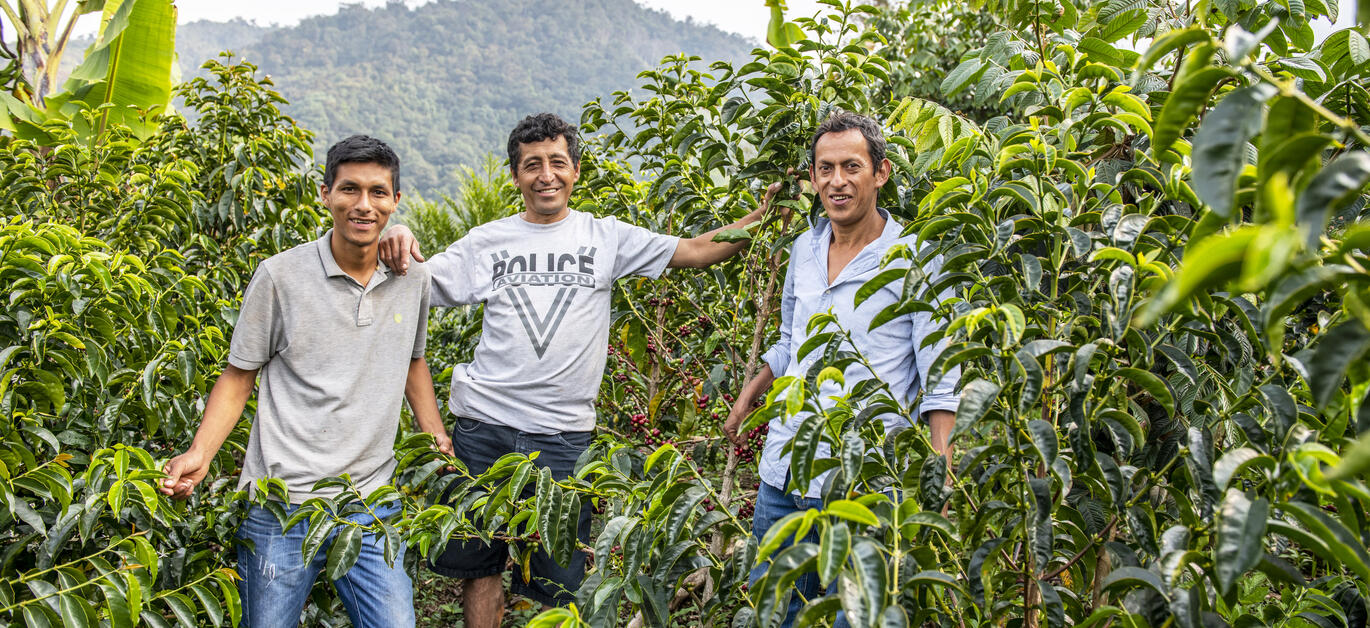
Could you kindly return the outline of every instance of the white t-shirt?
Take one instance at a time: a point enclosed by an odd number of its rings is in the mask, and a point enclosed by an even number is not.
[[[449,408],[455,414],[532,433],[547,434],[593,430],[595,422],[594,404],[605,367],[611,309],[611,288],[616,279],[630,275],[660,276],[674,253],[679,239],[620,222],[612,217],[599,218],[573,209],[565,219],[546,225],[528,222],[520,214],[479,226],[427,262],[432,278],[431,304],[435,307],[485,303],[482,334],[472,362],[454,368]]]

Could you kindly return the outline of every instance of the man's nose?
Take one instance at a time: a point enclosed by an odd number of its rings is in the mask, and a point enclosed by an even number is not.
[[[543,182],[551,182],[554,178],[554,173],[552,168],[549,164],[540,165],[537,177],[538,181]]]

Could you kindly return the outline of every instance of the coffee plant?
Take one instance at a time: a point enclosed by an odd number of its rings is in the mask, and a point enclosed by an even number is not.
[[[344,476],[323,481],[345,489],[337,498],[310,500],[284,523],[308,527],[310,553],[326,552],[330,578],[351,567],[364,530],[342,520],[385,501],[404,504],[400,518],[371,526],[392,553],[406,543],[414,562],[456,538],[510,539],[516,579],[536,546],[562,561],[583,550],[592,564],[574,606],[541,613],[533,626],[777,625],[796,576],[812,570],[832,592],[805,602],[799,625],[1114,625],[1366,625],[1370,547],[1370,369],[1370,230],[1364,223],[1370,115],[1364,23],[1316,42],[1309,21],[1338,11],[1324,0],[1175,3],[1150,0],[935,0],[879,9],[831,0],[818,17],[773,21],[768,43],[741,65],[670,56],[629,89],[589,102],[580,119],[588,141],[574,205],[659,231],[688,235],[733,222],[778,181],[787,215],[721,238],[753,238],[740,257],[706,270],[624,281],[616,290],[608,364],[598,401],[601,433],[570,479],[553,478],[526,456],[509,455],[478,476],[432,449],[426,434],[401,434],[395,485],[364,496]],[[92,121],[46,120],[42,143],[0,134],[0,272],[8,289],[0,337],[0,625],[236,625],[240,616],[232,537],[248,497],[232,489],[252,410],[219,454],[209,481],[189,502],[171,502],[155,491],[161,461],[187,444],[226,349],[241,291],[258,261],[323,232],[309,133],[281,115],[269,82],[227,56],[179,91],[195,121],[165,115],[145,138],[118,124],[91,140]],[[803,183],[808,135],[835,108],[875,115],[886,124],[895,171],[880,200],[923,246],[894,249],[863,294],[897,286],[905,298],[870,324],[914,311],[939,319],[948,347],[931,367],[933,381],[959,366],[962,394],[950,460],[934,454],[922,428],[887,431],[877,416],[911,411],[878,382],[851,390],[833,410],[820,409],[818,385],[862,359],[831,315],[809,321],[820,366],[803,378],[780,378],[749,420],[751,444],[737,448],[721,437],[722,417],[774,338],[786,250],[821,208]],[[790,470],[799,485],[826,472],[823,507],[782,519],[763,539],[751,536],[755,452],[768,420],[804,411]],[[504,215],[516,202],[498,167],[470,173],[461,198],[414,206],[406,216],[432,253],[471,226],[460,215]],[[437,312],[429,333],[437,386],[475,343],[479,311]],[[345,623],[325,581],[302,619],[308,626]],[[597,512],[590,544],[578,544],[573,514],[586,502]],[[24,81],[5,55],[7,91]],[[765,559],[766,576],[748,584],[748,571]]]
[[[187,504],[172,503],[155,490],[163,459],[188,445],[213,376],[225,361],[238,296],[257,261],[317,235],[324,215],[311,202],[318,182],[309,165],[308,134],[279,113],[280,99],[249,65],[210,62],[210,76],[181,87],[181,98],[199,117],[193,126],[176,116],[162,119],[162,131],[143,142],[116,125],[99,142],[79,142],[69,121],[53,120],[44,129],[49,136],[67,138],[48,149],[14,137],[0,137],[0,216],[0,271],[9,290],[0,330],[0,547],[0,623],[37,626],[237,624],[239,608],[233,566],[227,559],[243,502],[233,489],[234,453],[246,444],[246,430],[238,429],[216,463],[215,481]]]

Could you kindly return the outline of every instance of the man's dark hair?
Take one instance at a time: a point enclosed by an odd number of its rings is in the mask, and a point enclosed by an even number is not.
[[[815,163],[816,156],[815,152],[816,144],[822,136],[828,133],[838,133],[854,129],[859,130],[866,141],[868,153],[872,161],[872,167],[877,168],[885,158],[886,148],[886,141],[879,123],[870,117],[843,111],[837,111],[821,123],[813,135],[809,144],[808,159],[811,166]]]
[[[323,184],[331,189],[340,165],[348,163],[374,163],[391,170],[393,193],[399,193],[400,185],[400,161],[396,153],[384,141],[365,135],[354,135],[336,143],[328,149],[323,180]]]
[[[521,157],[521,144],[536,143],[561,136],[565,138],[569,156],[574,165],[578,165],[580,158],[580,142],[577,127],[568,123],[556,114],[543,112],[525,117],[510,133],[507,148],[510,168],[516,171]]]

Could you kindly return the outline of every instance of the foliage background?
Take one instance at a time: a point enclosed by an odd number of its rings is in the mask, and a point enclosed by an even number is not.
[[[763,539],[750,537],[751,449],[723,445],[718,421],[773,334],[778,271],[799,225],[766,224],[747,253],[712,270],[620,285],[601,399],[601,436],[573,479],[554,480],[517,455],[480,477],[437,473],[447,464],[419,434],[403,436],[396,487],[309,503],[297,518],[336,573],[350,565],[360,533],[338,517],[381,500],[403,500],[405,516],[375,530],[427,553],[454,537],[511,536],[567,557],[576,537],[565,516],[588,500],[599,513],[592,566],[575,607],[540,614],[534,625],[772,625],[793,576],[814,569],[836,592],[807,602],[801,624],[831,624],[840,610],[855,625],[1365,625],[1370,562],[1365,475],[1370,470],[1367,267],[1363,191],[1370,179],[1364,75],[1370,55],[1361,25],[1315,43],[1307,20],[1336,11],[1323,3],[991,0],[876,9],[834,2],[824,17],[774,22],[769,43],[741,63],[668,56],[631,89],[601,95],[583,108],[582,125],[599,136],[587,151],[575,205],[669,233],[694,233],[729,221],[752,207],[761,188],[803,160],[809,132],[834,106],[878,115],[889,127],[896,172],[881,199],[928,247],[897,251],[867,290],[898,289],[904,300],[889,315],[929,309],[927,295],[951,286],[957,296],[935,312],[951,345],[933,366],[933,378],[956,363],[964,370],[952,462],[933,455],[920,429],[887,433],[875,415],[908,410],[878,385],[849,390],[838,408],[805,420],[793,448],[796,481],[831,470],[824,508],[787,518]],[[196,121],[170,116],[145,140],[118,126],[92,139],[53,119],[46,144],[0,135],[3,267],[9,306],[0,320],[0,502],[0,621],[28,625],[219,624],[236,621],[230,541],[244,499],[229,489],[249,422],[244,420],[217,459],[213,482],[187,504],[172,504],[152,491],[159,460],[184,447],[225,349],[241,286],[257,261],[320,232],[310,134],[279,113],[283,100],[246,65],[213,65],[180,91]],[[512,204],[509,183],[490,166],[470,174],[452,199],[415,207],[409,218],[431,248]],[[436,369],[460,361],[474,343],[478,309],[442,313],[430,330]],[[816,386],[837,370],[778,380],[752,422],[817,408]],[[834,320],[811,321],[824,367],[860,363]],[[306,612],[310,626],[344,622],[325,582]],[[758,558],[772,560],[766,577],[747,588],[746,573]],[[914,262],[940,254],[945,273],[927,277]],[[827,461],[803,455],[822,441],[837,453]],[[803,194],[791,203],[804,215],[814,206]],[[781,545],[814,529],[819,541]]]

